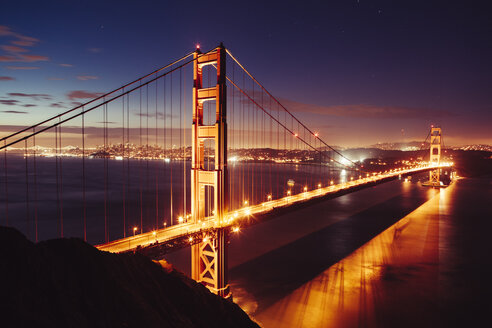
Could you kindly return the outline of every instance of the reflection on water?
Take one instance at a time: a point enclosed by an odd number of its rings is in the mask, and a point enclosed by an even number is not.
[[[467,281],[470,272],[480,276],[476,260],[487,251],[474,248],[474,254],[462,255],[463,235],[470,234],[470,228],[464,229],[465,224],[471,225],[464,213],[467,208],[470,215],[491,213],[484,203],[491,192],[490,183],[477,200],[478,190],[466,189],[458,182],[445,189],[426,191],[430,193],[438,193],[428,201],[341,260],[289,293],[262,309],[253,307],[255,300],[253,296],[242,293],[236,302],[246,304],[245,309],[264,327],[368,327],[461,326],[462,322],[471,323],[484,313],[479,311],[489,302],[479,297],[485,294],[489,284],[480,285],[481,291],[473,289],[473,282]],[[470,202],[471,197],[486,210],[474,209]],[[482,233],[480,227],[474,227],[474,234]],[[456,190],[461,187],[461,194],[457,194]],[[303,268],[291,268],[298,271]]]
[[[404,298],[406,303],[415,298],[425,289],[434,288],[437,277],[439,230],[439,211],[441,196],[436,196],[413,212],[358,249],[348,257],[337,263],[286,297],[277,302],[255,317],[264,327],[290,326],[295,327],[351,327],[376,325],[379,309],[390,313],[394,301]],[[414,311],[416,306],[411,304],[409,310]],[[442,195],[451,190],[441,190]],[[409,288],[409,282],[416,288]]]

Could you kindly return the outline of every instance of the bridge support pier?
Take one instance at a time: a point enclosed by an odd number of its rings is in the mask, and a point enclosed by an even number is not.
[[[214,236],[207,236],[198,244],[192,246],[192,278],[197,281],[203,284],[216,294],[225,298],[231,297],[230,289],[228,284],[227,251],[228,234],[227,229],[221,228],[216,230]]]
[[[192,278],[208,287],[213,292],[224,297],[230,297],[230,293],[227,276],[227,230],[222,227],[228,208],[227,140],[226,111],[226,58],[225,48],[221,45],[213,51],[202,55],[198,49],[194,55],[193,119],[192,132],[191,202],[192,219],[195,224],[205,223],[207,227],[214,227],[215,233],[203,236],[203,240],[199,244],[192,246]],[[203,87],[203,68],[209,64],[217,68],[217,82],[215,86]],[[208,101],[215,101],[215,124],[204,125],[204,104]],[[213,170],[205,169],[204,147],[214,148],[214,156],[215,164]],[[210,196],[210,189],[213,189],[213,200]],[[204,145],[207,140],[214,145]]]

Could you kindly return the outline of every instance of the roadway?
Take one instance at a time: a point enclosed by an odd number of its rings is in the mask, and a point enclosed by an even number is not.
[[[369,186],[385,180],[390,180],[398,176],[411,175],[437,168],[437,166],[420,166],[404,170],[396,170],[391,172],[374,175],[358,179],[302,192],[294,195],[288,195],[282,198],[267,201],[260,204],[248,206],[229,212],[221,223],[213,217],[206,218],[202,221],[197,223],[185,222],[157,230],[139,234],[96,246],[100,250],[116,253],[132,251],[139,247],[145,247],[157,243],[165,243],[186,236],[190,236],[206,230],[237,226],[241,220],[247,219],[251,216],[268,213],[274,209],[283,208],[313,199],[344,191],[349,191],[353,189],[359,189],[365,185]],[[444,167],[449,166],[449,164],[444,164],[439,167]]]

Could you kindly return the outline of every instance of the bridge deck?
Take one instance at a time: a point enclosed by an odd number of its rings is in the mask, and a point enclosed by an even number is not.
[[[229,212],[225,220],[220,224],[217,220],[212,217],[206,219],[199,223],[186,222],[165,228],[136,235],[95,246],[100,250],[118,253],[130,251],[134,250],[138,247],[146,247],[158,242],[159,244],[168,242],[184,236],[195,234],[203,230],[233,226],[243,219],[260,214],[264,214],[276,208],[283,208],[312,199],[338,193],[343,190],[348,191],[377,183],[394,178],[400,175],[410,175],[426,171],[437,168],[437,166],[425,166],[415,168],[377,175],[330,186],[324,187],[294,195],[287,196],[279,199],[269,201],[256,205],[241,208],[235,211]]]

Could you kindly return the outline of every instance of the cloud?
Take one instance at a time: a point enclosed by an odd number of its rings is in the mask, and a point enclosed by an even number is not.
[[[437,115],[444,116],[450,116],[451,113],[441,110],[435,110],[424,108],[414,108],[395,106],[380,106],[365,104],[342,105],[336,106],[322,106],[297,102],[284,99],[279,100],[289,111],[296,112],[309,113],[342,117],[378,119],[390,119],[397,118],[401,119],[422,118],[426,118],[433,117]]]
[[[84,75],[80,75],[76,77],[78,78],[76,79],[84,81],[89,80],[95,80],[100,78],[98,76]]]
[[[1,25],[0,26],[0,36],[5,36],[9,35],[14,32],[11,32],[9,27]]]
[[[54,103],[50,104],[50,107],[55,108],[67,108],[62,104],[64,103],[59,102],[61,103]]]
[[[24,104],[23,107],[34,107],[38,105],[32,104]]]
[[[59,64],[59,66],[66,67],[73,67],[73,65],[71,64],[61,63],[63,64]]]
[[[20,46],[31,46],[35,45],[36,42],[39,42],[37,41],[32,41],[24,39],[25,40],[19,40],[11,41],[12,44]]]
[[[145,117],[154,118],[156,117],[156,113],[155,112],[153,113],[148,113],[150,114],[144,113],[135,113],[136,116]],[[157,112],[157,119],[159,119],[161,120],[165,118],[168,119],[172,118],[171,114],[164,114],[160,112]]]
[[[36,55],[16,54],[18,55],[6,55],[0,56],[0,62],[31,62],[44,61],[48,61],[49,57],[37,55]]]
[[[53,77],[49,77],[49,78],[46,79],[48,80],[64,80],[64,78]]]
[[[12,106],[10,105],[16,105],[18,102],[18,100],[8,99],[1,99],[0,102],[0,104]]]
[[[104,93],[91,92],[82,90],[75,90],[68,93],[67,96],[70,100],[83,99],[90,99],[98,97],[104,94]]]
[[[18,60],[18,61],[23,62],[29,62],[44,61],[48,61],[49,59],[50,58],[46,56],[34,55],[26,55],[23,54],[18,56],[23,60]]]
[[[50,100],[52,97],[50,95],[46,94],[36,94],[18,93],[8,93],[9,96],[14,97],[25,97],[33,99],[33,100],[37,100],[41,99]]]
[[[0,76],[0,81],[8,81],[15,80],[15,78],[7,76]]]
[[[102,48],[89,48],[88,51],[92,53],[100,53],[102,50]]]
[[[14,62],[16,61],[16,57],[15,56],[7,55],[0,55],[0,62]]]
[[[23,54],[30,51],[24,47],[34,46],[40,40],[38,39],[20,34],[13,31],[7,26],[0,25],[0,36],[7,37],[12,37],[16,39],[11,41],[10,40],[11,45],[4,45],[0,46],[3,51],[8,54],[0,54],[0,62],[28,62],[47,61],[50,59],[46,56],[27,54]]]
[[[12,53],[18,53],[27,52],[30,50],[16,46],[8,45],[2,45],[1,47],[4,51]]]
[[[23,111],[8,110],[6,111],[2,111],[3,113],[18,114],[26,114],[29,112]]]
[[[6,66],[5,68],[12,70],[30,70],[39,69],[39,67],[29,66]]]
[[[23,35],[15,32],[11,30],[8,26],[0,25],[0,36],[9,36],[17,38],[18,39],[10,42],[13,44],[23,46],[31,46],[38,42],[39,42],[39,40],[35,38]]]

